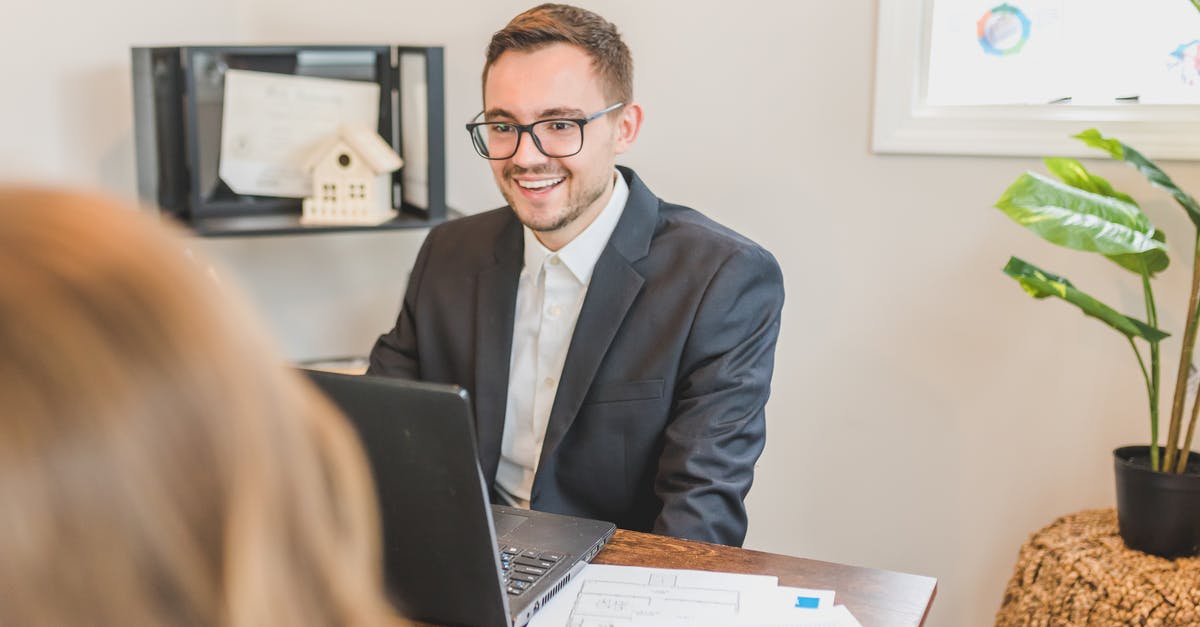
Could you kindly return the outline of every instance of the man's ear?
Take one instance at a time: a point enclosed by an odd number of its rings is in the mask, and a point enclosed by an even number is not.
[[[622,154],[630,148],[638,136],[643,120],[643,110],[637,102],[627,104],[618,112],[615,144],[616,154]]]

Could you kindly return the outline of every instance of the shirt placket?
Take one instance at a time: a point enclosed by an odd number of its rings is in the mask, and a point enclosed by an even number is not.
[[[518,433],[528,433],[533,431],[537,422],[536,415],[536,404],[539,379],[536,377],[541,343],[541,320],[536,318],[536,323],[530,325],[530,331],[525,350],[525,356],[518,368],[529,368],[535,375],[531,380],[527,379],[525,383],[528,394],[525,401],[519,409]],[[532,316],[541,310],[544,297],[545,275],[545,257],[534,267],[529,269],[532,275],[527,278],[532,284],[530,298],[531,302],[526,302],[518,313],[520,317]],[[538,451],[531,438],[517,436],[515,440],[516,457],[524,468],[525,482],[532,481],[532,469],[536,464]]]
[[[563,332],[564,323],[563,306],[569,286],[567,282],[569,273],[556,255],[549,256],[545,267],[545,281],[541,296],[539,313],[540,319],[537,376],[538,385],[534,399],[535,406],[533,432],[536,450],[541,450],[561,375],[562,361],[565,350]]]

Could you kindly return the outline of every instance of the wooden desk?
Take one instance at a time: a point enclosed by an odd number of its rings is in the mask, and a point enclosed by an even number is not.
[[[864,627],[912,627],[924,624],[936,592],[936,578],[852,566],[717,545],[618,529],[610,542],[594,559],[592,563],[619,565],[716,571],[778,576],[780,585],[836,590],[835,603],[845,605]],[[420,627],[435,627],[427,623],[413,622]]]
[[[845,605],[864,627],[920,626],[924,623],[936,593],[936,578],[851,566],[729,547],[623,530],[618,530],[611,541],[594,559],[593,563],[666,568],[674,568],[770,575],[778,576],[780,585],[836,590],[835,603]]]

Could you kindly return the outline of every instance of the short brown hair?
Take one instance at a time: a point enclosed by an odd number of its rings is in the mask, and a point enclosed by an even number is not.
[[[384,596],[377,512],[367,462],[349,424],[310,384],[286,365],[239,295],[210,279],[181,236],[132,208],[104,197],[45,189],[0,187],[0,557],[0,625],[45,626],[207,625],[229,627],[272,625],[380,627],[395,620]]]
[[[510,50],[533,51],[554,43],[566,43],[579,47],[592,58],[594,67],[601,78],[605,95],[620,102],[631,103],[633,95],[632,81],[633,73],[632,56],[615,25],[593,12],[569,5],[547,3],[530,9],[513,18],[503,29],[494,34],[488,47],[482,81],[485,86],[489,69],[503,53]]]

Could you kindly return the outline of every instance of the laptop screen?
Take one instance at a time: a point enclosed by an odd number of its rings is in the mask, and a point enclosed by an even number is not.
[[[508,610],[499,575],[499,562],[486,490],[478,464],[469,399],[463,388],[374,377],[307,371],[309,378],[337,404],[355,428],[368,457],[378,496],[383,533],[384,561],[389,593],[400,611],[410,617],[439,623],[509,625]],[[521,523],[519,517],[512,516],[496,522],[503,527]]]

